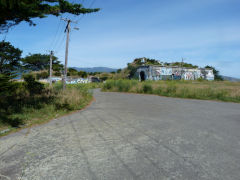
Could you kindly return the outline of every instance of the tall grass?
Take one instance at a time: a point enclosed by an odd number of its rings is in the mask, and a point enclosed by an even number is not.
[[[92,98],[92,94],[88,89],[96,85],[85,84],[67,85],[67,89],[64,91],[61,89],[62,85],[57,83],[53,88],[46,86],[43,91],[39,94],[31,95],[26,89],[23,83],[18,83],[16,91],[14,97],[6,97],[5,102],[0,103],[5,103],[6,109],[0,107],[0,130],[7,128],[18,127],[22,126],[27,127],[36,124],[42,123],[54,118],[58,117],[62,115],[75,110],[79,110],[85,107],[90,102]]]
[[[240,102],[240,82],[212,81],[156,81],[150,81],[140,82],[136,80],[109,80],[103,85],[102,90],[105,91],[128,92],[135,93],[154,94],[162,96],[173,97],[188,98],[195,99],[212,100],[216,100],[232,102]]]

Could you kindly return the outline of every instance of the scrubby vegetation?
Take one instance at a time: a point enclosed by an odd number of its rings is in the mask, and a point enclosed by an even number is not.
[[[136,80],[108,80],[103,86],[102,90],[105,91],[126,92],[135,93],[154,94],[162,96],[172,97],[187,98],[197,99],[210,100],[216,100],[232,102],[236,102],[240,103],[240,82],[212,81],[204,81],[202,80],[196,81],[150,81],[140,82]]]
[[[1,93],[0,104],[0,129],[11,128],[17,128],[22,126],[27,127],[36,124],[42,123],[53,118],[55,118],[67,113],[75,110],[79,110],[86,106],[92,100],[92,95],[89,91],[89,89],[92,85],[90,84],[86,85],[84,84],[68,85],[66,90],[64,91],[60,88],[62,87],[60,83],[55,84],[53,88],[51,88],[46,84],[42,84],[36,81],[34,77],[30,75],[24,76],[25,82],[13,82],[9,83],[8,79],[1,76],[1,82],[6,81],[5,85],[1,86],[2,93],[4,90],[3,88],[7,89],[8,94]]]

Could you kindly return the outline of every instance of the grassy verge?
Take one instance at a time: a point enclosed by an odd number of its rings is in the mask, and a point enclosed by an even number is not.
[[[66,90],[64,91],[61,90],[61,84],[55,84],[52,89],[47,87],[45,89],[40,95],[30,95],[26,92],[24,88],[19,88],[18,93],[16,93],[22,97],[14,97],[14,103],[6,102],[10,105],[7,110],[0,109],[0,136],[5,135],[11,132],[17,131],[22,128],[30,127],[37,124],[41,124],[53,119],[77,110],[80,110],[87,106],[91,101],[93,99],[92,94],[89,90],[90,88],[94,88],[97,86],[94,84],[84,84],[68,85]]]
[[[104,84],[102,89],[103,91],[126,92],[135,93],[152,94],[170,97],[189,98],[193,99],[212,100],[216,100],[228,102],[233,102],[240,103],[240,82],[214,81],[150,81],[140,82],[136,80],[109,80]]]

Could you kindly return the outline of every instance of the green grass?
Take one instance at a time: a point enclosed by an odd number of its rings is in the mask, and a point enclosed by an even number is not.
[[[40,95],[38,95],[31,97],[26,93],[19,93],[23,96],[26,96],[19,99],[15,98],[16,103],[12,103],[8,111],[0,109],[0,131],[7,129],[11,130],[10,131],[0,134],[0,136],[5,135],[9,133],[17,130],[24,127],[30,127],[37,124],[41,124],[49,121],[50,120],[61,116],[77,110],[80,110],[87,106],[93,98],[92,93],[88,90],[100,86],[95,84],[91,83],[89,84],[85,84],[67,85],[67,89],[64,91],[61,90],[61,84],[54,84],[53,90],[47,87],[45,92]],[[18,91],[25,91],[23,89]]]
[[[229,102],[233,102],[240,103],[240,82],[214,81],[181,81],[150,81],[140,82],[136,80],[109,80],[103,85],[102,90],[104,91],[127,92],[134,93],[153,94],[157,95],[170,97],[189,98],[194,99],[211,100],[215,100]]]

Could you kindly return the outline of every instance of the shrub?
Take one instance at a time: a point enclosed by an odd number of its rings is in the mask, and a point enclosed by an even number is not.
[[[119,91],[122,92],[128,92],[130,89],[131,85],[131,81],[127,80],[129,81],[122,80],[118,80],[120,81],[116,81],[116,85]]]
[[[41,72],[36,74],[36,78],[37,80],[41,79],[45,79],[49,77],[49,73],[46,71]]]
[[[160,86],[156,88],[154,92],[154,94],[162,95],[163,91],[163,88]]]
[[[112,89],[113,85],[113,82],[111,81],[106,81],[106,83],[104,83],[103,88],[104,90],[108,90]]]
[[[12,81],[9,80],[11,80],[11,76],[3,74],[0,74],[0,98],[3,99],[1,98],[8,96],[6,95],[11,94],[11,89],[13,85]]]
[[[24,76],[25,86],[26,88],[29,92],[31,96],[35,95],[36,94],[41,94],[44,89],[44,85],[41,83],[37,82],[33,76],[29,74]]]
[[[87,90],[88,89],[81,88],[79,85],[79,88],[75,88],[78,86],[74,86],[72,87],[67,89],[67,91],[60,91],[57,95],[55,102],[55,105],[57,110],[62,109],[64,109],[68,111],[79,109],[86,103],[86,97],[90,95]]]
[[[152,86],[149,84],[144,84],[142,88],[143,92],[146,93],[150,93],[150,95],[153,91]]]
[[[54,76],[61,76],[61,72],[57,71],[55,73],[54,71]]]
[[[167,90],[166,88],[166,93],[169,94],[175,94],[177,89],[178,88],[174,85],[168,85]]]

